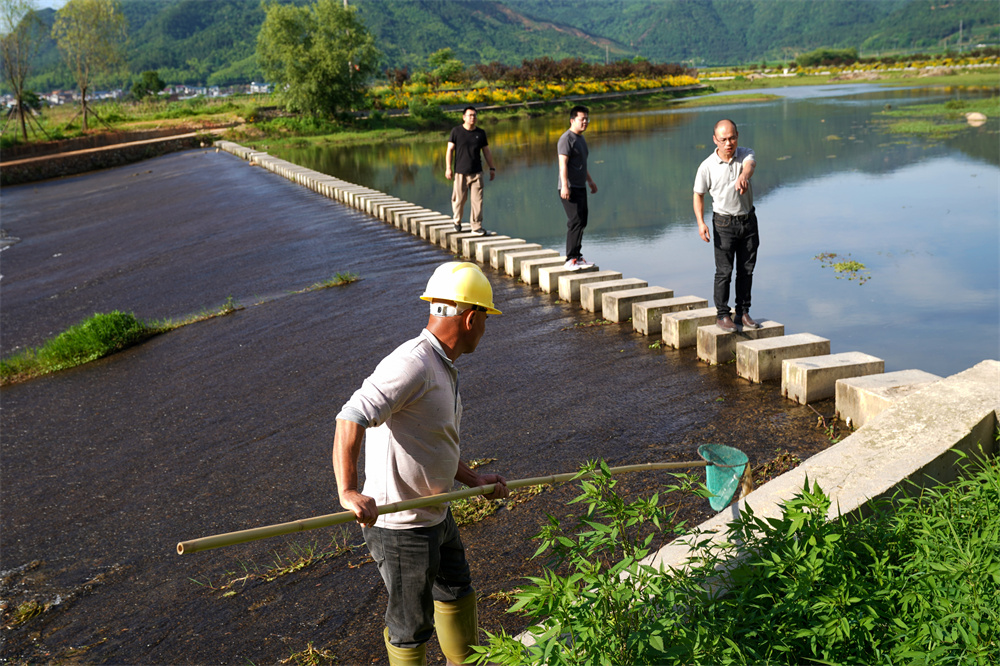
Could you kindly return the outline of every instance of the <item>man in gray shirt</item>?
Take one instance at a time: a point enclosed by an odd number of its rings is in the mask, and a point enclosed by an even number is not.
[[[402,344],[381,362],[337,414],[333,462],[341,505],[354,513],[388,591],[384,638],[390,664],[424,663],[426,644],[436,629],[440,645],[449,663],[462,664],[478,641],[476,596],[462,542],[447,504],[378,515],[379,506],[451,491],[455,480],[470,487],[497,484],[489,499],[508,497],[505,478],[496,474],[478,474],[460,460],[459,435],[462,407],[455,362],[461,354],[474,353],[484,333],[487,315],[496,314],[490,282],[475,263],[449,262],[436,268],[421,299],[431,302],[427,327],[415,338]],[[363,441],[365,448],[365,485],[359,492],[358,461]]]
[[[587,268],[593,265],[582,258],[582,237],[588,221],[589,213],[587,197],[588,184],[592,194],[597,192],[597,187],[588,170],[587,163],[589,152],[586,141],[583,135],[589,125],[589,110],[583,106],[574,106],[570,112],[570,127],[560,138],[557,145],[559,169],[559,194],[567,217],[566,268],[572,270]]]
[[[750,316],[752,277],[759,245],[758,224],[753,203],[751,180],[756,165],[753,149],[738,146],[738,129],[731,120],[723,119],[714,126],[713,140],[717,148],[698,168],[694,184],[693,206],[701,238],[706,242],[711,242],[711,235],[704,219],[704,195],[707,190],[712,195],[715,263],[714,300],[717,312],[717,326],[728,332],[736,331],[738,326],[753,328],[760,327]],[[734,260],[736,268],[735,293],[735,323],[728,304]]]

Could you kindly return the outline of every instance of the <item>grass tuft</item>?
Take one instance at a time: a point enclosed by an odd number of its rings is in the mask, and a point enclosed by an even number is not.
[[[0,383],[4,384],[80,365],[109,355],[139,343],[160,332],[158,328],[148,325],[136,318],[134,314],[115,311],[105,314],[97,314],[65,331],[36,349],[32,349],[0,361]]]

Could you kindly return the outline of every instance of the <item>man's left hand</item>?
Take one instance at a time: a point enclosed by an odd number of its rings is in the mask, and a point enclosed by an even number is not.
[[[476,487],[492,484],[496,484],[494,491],[487,495],[483,495],[487,499],[502,499],[509,496],[509,491],[506,485],[506,480],[503,476],[495,474],[487,474],[483,475],[478,475]]]
[[[749,185],[749,180],[743,172],[737,178],[735,186],[738,194],[742,194],[746,192]]]

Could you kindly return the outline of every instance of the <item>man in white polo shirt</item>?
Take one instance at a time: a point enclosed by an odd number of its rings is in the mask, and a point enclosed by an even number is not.
[[[431,303],[428,323],[420,335],[402,344],[381,362],[337,415],[333,460],[341,506],[354,512],[388,591],[385,642],[390,664],[424,664],[426,644],[436,628],[440,645],[449,663],[461,664],[478,642],[476,597],[463,545],[448,505],[437,505],[378,516],[377,506],[451,491],[455,480],[470,487],[497,484],[490,500],[508,496],[505,477],[494,474],[478,474],[460,460],[459,434],[462,409],[456,360],[460,355],[474,352],[485,330],[487,315],[496,314],[490,282],[475,263],[447,262],[434,271],[421,298]],[[357,464],[363,440],[365,444],[365,486],[359,491]]]
[[[745,328],[760,328],[750,316],[752,277],[759,245],[758,224],[753,202],[753,194],[750,180],[755,170],[755,157],[752,149],[738,146],[738,131],[734,122],[725,118],[715,125],[713,136],[716,149],[698,168],[694,184],[693,206],[701,238],[706,242],[711,242],[711,235],[704,219],[704,195],[707,190],[712,195],[715,263],[714,300],[717,311],[717,325],[725,331],[736,331],[741,326]],[[735,317],[732,317],[728,302],[734,261],[736,268],[735,293]]]

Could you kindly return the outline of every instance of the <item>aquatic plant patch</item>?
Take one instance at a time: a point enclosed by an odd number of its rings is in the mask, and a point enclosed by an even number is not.
[[[836,279],[845,279],[863,284],[868,281],[871,277],[868,273],[867,267],[862,263],[850,258],[850,254],[843,256],[832,253],[822,253],[814,257],[815,260],[819,260],[824,268],[831,268],[834,270]]]

